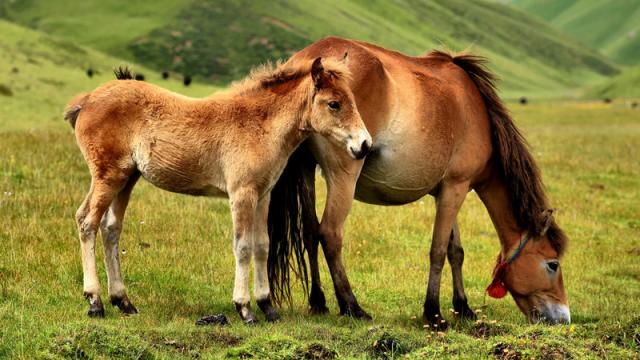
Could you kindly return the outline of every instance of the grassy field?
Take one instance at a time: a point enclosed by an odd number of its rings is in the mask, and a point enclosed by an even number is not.
[[[493,67],[505,80],[503,87],[512,99],[524,95],[537,98],[569,97],[575,94],[572,89],[616,72],[617,66],[607,59],[525,12],[501,4],[480,0],[417,1],[413,0],[386,1],[332,0],[319,2],[311,0],[294,1],[286,0],[275,2],[242,0],[230,2],[216,1],[200,2],[188,0],[147,2],[138,0],[129,1],[125,7],[112,1],[87,1],[67,0],[62,7],[58,1],[34,0],[0,3],[0,16],[23,25],[123,58],[161,70],[170,69],[195,75],[210,82],[223,83],[242,76],[251,66],[268,59],[281,58],[323,36],[335,35],[369,41],[413,55],[419,55],[433,48],[449,48],[455,51],[470,49],[491,58]]]
[[[466,252],[465,281],[471,306],[481,311],[479,323],[453,323],[452,329],[442,334],[425,331],[419,321],[425,289],[434,205],[430,197],[403,207],[377,207],[356,203],[347,222],[344,259],[355,291],[363,307],[375,317],[372,323],[339,317],[325,265],[322,274],[331,312],[330,316],[310,317],[298,286],[293,307],[282,309],[283,321],[246,328],[237,318],[231,300],[234,264],[231,247],[232,231],[227,200],[190,197],[166,193],[142,181],[134,191],[121,243],[123,270],[130,297],[141,313],[127,318],[108,305],[106,319],[88,319],[82,292],[82,274],[74,214],[89,186],[89,175],[70,128],[62,119],[63,106],[76,93],[90,90],[113,77],[111,68],[124,63],[117,52],[107,55],[82,45],[0,21],[0,222],[0,358],[248,358],[350,358],[383,357],[550,358],[640,358],[640,165],[637,154],[640,143],[639,109],[632,110],[620,99],[611,104],[579,102],[543,102],[533,99],[529,106],[510,105],[542,168],[558,221],[572,239],[563,267],[574,323],[569,326],[528,325],[511,299],[495,300],[484,296],[499,245],[489,218],[475,194],[469,194],[459,219]],[[496,56],[497,67],[521,74],[514,80],[506,70],[507,84],[537,79],[537,86],[555,87],[551,94],[563,93],[563,83],[537,73],[545,69]],[[127,7],[126,25],[113,31],[116,38],[143,28],[148,31],[164,24],[143,19],[150,13],[171,13],[183,9],[164,1],[155,8]],[[205,96],[217,88],[197,83],[185,89],[176,76],[166,81],[148,67],[132,65],[150,81],[191,96]],[[329,13],[316,3],[312,22],[284,12],[292,22],[314,36]],[[196,327],[194,323],[200,316],[223,312],[231,319],[230,327]],[[416,23],[416,14],[402,14],[387,23],[384,16],[368,14],[367,24]],[[380,37],[408,36],[397,41],[417,47],[408,28],[377,32]],[[451,319],[447,308],[451,298],[451,275],[445,270],[442,293],[443,312]],[[43,8],[29,20],[39,24],[56,9]],[[105,267],[100,264],[101,285],[106,289]],[[89,66],[98,72],[92,79],[84,74]],[[49,30],[66,28],[53,21]],[[79,32],[91,44],[93,34]],[[385,14],[384,6],[371,11]],[[519,93],[508,87],[504,94]],[[358,1],[343,6],[363,6]],[[494,50],[508,52],[508,46]]]
[[[377,207],[356,203],[346,227],[345,260],[355,291],[364,307],[374,315],[373,323],[339,317],[326,268],[322,274],[332,314],[316,317],[308,315],[300,290],[292,308],[283,309],[281,323],[245,327],[236,317],[231,300],[234,263],[231,248],[232,231],[227,201],[220,199],[195,198],[163,192],[142,181],[134,191],[121,244],[123,268],[130,295],[141,313],[127,318],[108,306],[106,319],[88,319],[82,293],[80,256],[73,216],[88,187],[89,176],[70,129],[55,113],[41,113],[42,119],[53,119],[40,127],[36,118],[26,127],[16,122],[21,118],[14,108],[0,114],[0,245],[0,357],[19,358],[220,358],[305,358],[337,356],[347,358],[406,356],[416,358],[427,356],[483,358],[638,358],[640,347],[640,195],[640,168],[636,153],[640,140],[639,113],[618,103],[534,103],[527,106],[511,105],[542,167],[553,205],[559,209],[558,219],[573,241],[563,264],[574,324],[567,326],[529,326],[512,301],[487,299],[483,294],[499,246],[488,217],[474,193],[470,193],[459,218],[467,259],[464,267],[466,285],[472,308],[481,310],[481,323],[455,323],[450,331],[439,334],[424,330],[419,320],[425,288],[430,231],[434,214],[433,200],[427,198],[403,207]],[[193,324],[200,316],[222,312],[231,318],[231,327],[199,328]],[[450,275],[446,271],[442,292],[445,314],[450,300]],[[103,265],[100,270],[103,289],[106,284]]]

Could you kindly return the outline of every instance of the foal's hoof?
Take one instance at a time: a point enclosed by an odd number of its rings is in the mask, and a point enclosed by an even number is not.
[[[318,287],[312,287],[309,298],[309,306],[310,304],[309,313],[312,315],[321,315],[329,313],[329,310],[326,305],[326,300],[323,291]]]
[[[103,318],[105,315],[104,308],[103,304],[99,295],[85,294],[85,296],[89,303],[89,309],[87,313],[88,316],[94,318]]]
[[[258,323],[259,321],[257,317],[253,312],[250,307],[250,303],[243,304],[235,303],[236,309],[242,320],[246,325],[253,325]]]
[[[135,314],[139,313],[135,306],[131,303],[126,295],[122,296],[124,297],[111,297],[110,300],[111,304],[118,307],[122,313],[129,315],[131,314]]]
[[[448,327],[448,322],[444,319],[440,313],[434,314],[424,314],[423,317],[424,320],[429,329],[433,331],[446,331]]]
[[[258,300],[257,303],[259,307],[265,315],[265,318],[267,322],[275,322],[280,320],[280,316],[276,310],[273,306],[270,299],[268,298],[263,300]]]
[[[345,309],[342,309],[340,313],[341,315],[346,316],[352,317],[357,319],[371,321],[373,318],[365,311],[358,305],[357,304],[354,306],[352,306]]]

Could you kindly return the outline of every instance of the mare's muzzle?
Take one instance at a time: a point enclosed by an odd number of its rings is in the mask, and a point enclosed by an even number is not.
[[[571,321],[570,309],[567,305],[556,303],[544,303],[540,308],[535,310],[532,315],[530,319],[534,324],[540,322],[553,325],[560,324],[569,324]]]

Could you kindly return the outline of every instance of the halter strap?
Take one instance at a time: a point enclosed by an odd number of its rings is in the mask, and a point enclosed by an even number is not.
[[[524,247],[532,237],[530,232],[528,231],[527,230],[526,234],[523,239],[522,238],[519,245],[516,249],[508,258],[506,261],[510,265],[517,257],[520,254]]]
[[[503,281],[503,278],[508,268],[520,254],[525,246],[531,238],[531,234],[528,230],[521,240],[520,243],[516,249],[506,260],[500,260],[499,256],[493,272],[493,279],[491,283],[487,288],[486,291],[491,297],[498,298],[504,297],[507,293],[507,288]]]

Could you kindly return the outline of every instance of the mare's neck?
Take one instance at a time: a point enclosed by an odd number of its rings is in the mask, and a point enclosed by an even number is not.
[[[509,255],[518,245],[525,230],[519,226],[513,213],[512,201],[512,197],[503,178],[495,173],[490,179],[481,186],[475,189],[485,206],[489,214],[500,239],[501,247],[501,253],[503,258]]]

